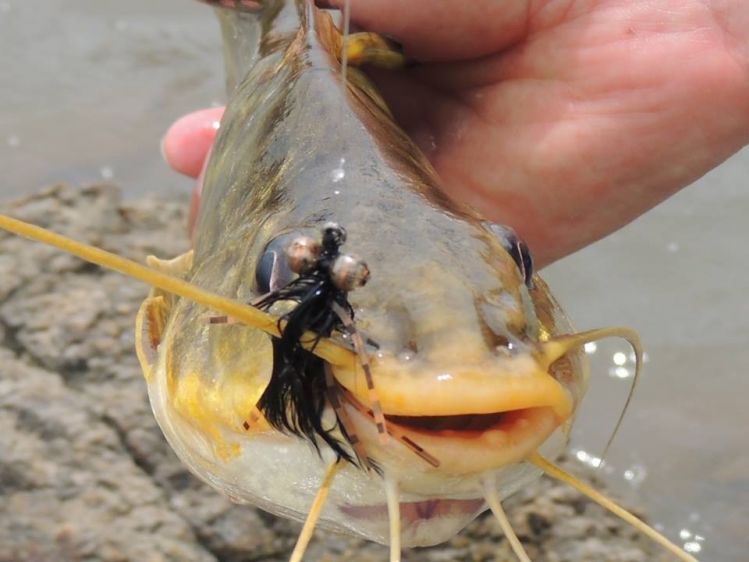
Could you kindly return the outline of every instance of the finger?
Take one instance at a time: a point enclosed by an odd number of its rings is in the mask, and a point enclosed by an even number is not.
[[[171,125],[162,141],[162,153],[165,160],[174,170],[191,177],[197,177],[202,169],[203,163],[214,140],[224,111],[224,107],[219,107],[197,111],[184,116]]]
[[[369,31],[374,31],[391,37],[403,45],[407,56],[422,61],[449,61],[470,59],[494,53],[515,44],[525,36],[531,16],[530,0],[473,0],[469,2],[457,2],[451,0],[350,0],[352,20]],[[346,0],[318,0],[318,4],[332,7],[341,8]]]

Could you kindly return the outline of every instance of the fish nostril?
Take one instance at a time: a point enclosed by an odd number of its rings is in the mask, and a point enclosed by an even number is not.
[[[574,385],[575,373],[575,367],[573,363],[573,359],[568,353],[559,358],[550,365],[547,372],[555,379],[563,384],[568,388]]]
[[[496,333],[489,325],[486,321],[483,314],[479,312],[478,316],[481,333],[488,348],[493,351],[507,350],[511,350],[511,340],[505,335]]]
[[[478,298],[474,303],[478,319],[479,328],[487,348],[493,352],[504,355],[512,355],[516,353],[519,347],[522,347],[527,326],[526,318],[521,315],[517,315],[513,318],[505,313],[506,311],[498,308],[495,304],[491,304],[484,299]]]
[[[506,336],[495,334],[493,340],[494,349],[499,351],[500,350],[509,350],[513,347],[510,341]]]

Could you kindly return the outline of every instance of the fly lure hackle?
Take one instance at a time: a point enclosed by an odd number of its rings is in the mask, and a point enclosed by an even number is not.
[[[270,425],[279,430],[306,438],[319,450],[318,438],[322,440],[341,458],[354,463],[352,456],[334,435],[335,427],[323,427],[323,416],[326,405],[330,400],[330,377],[326,383],[326,363],[302,346],[302,338],[307,331],[317,334],[311,348],[322,338],[327,338],[335,331],[349,333],[357,344],[361,339],[353,324],[354,311],[348,300],[348,292],[365,284],[370,276],[366,263],[355,256],[341,253],[340,249],[346,240],[346,229],[335,223],[328,223],[323,227],[321,241],[308,236],[299,236],[289,243],[285,251],[289,269],[298,276],[282,288],[272,291],[252,304],[266,311],[276,303],[288,300],[297,304],[279,318],[280,337],[273,340],[273,369],[269,383],[258,403],[258,407]],[[352,445],[358,441],[341,418],[340,408],[334,408],[337,424],[343,437]],[[355,345],[360,362],[369,373],[368,360],[363,346]],[[354,447],[356,457],[360,457],[360,452]]]

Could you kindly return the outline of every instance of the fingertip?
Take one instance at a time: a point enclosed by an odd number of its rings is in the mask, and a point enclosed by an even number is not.
[[[166,163],[176,171],[191,177],[197,177],[201,170],[205,159],[214,141],[224,109],[223,107],[217,107],[197,111],[181,117],[170,126],[161,142],[161,153]]]

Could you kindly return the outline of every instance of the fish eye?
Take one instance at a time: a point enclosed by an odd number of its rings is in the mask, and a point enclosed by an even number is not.
[[[258,294],[264,294],[281,289],[293,280],[295,274],[290,267],[286,254],[286,249],[291,241],[290,236],[281,236],[270,241],[267,245],[256,265],[255,274],[255,288]]]
[[[507,226],[488,222],[484,224],[488,229],[498,240],[503,247],[514,260],[522,275],[525,283],[529,288],[533,288],[532,276],[534,271],[533,266],[533,259],[527,245],[517,234],[513,229]]]

